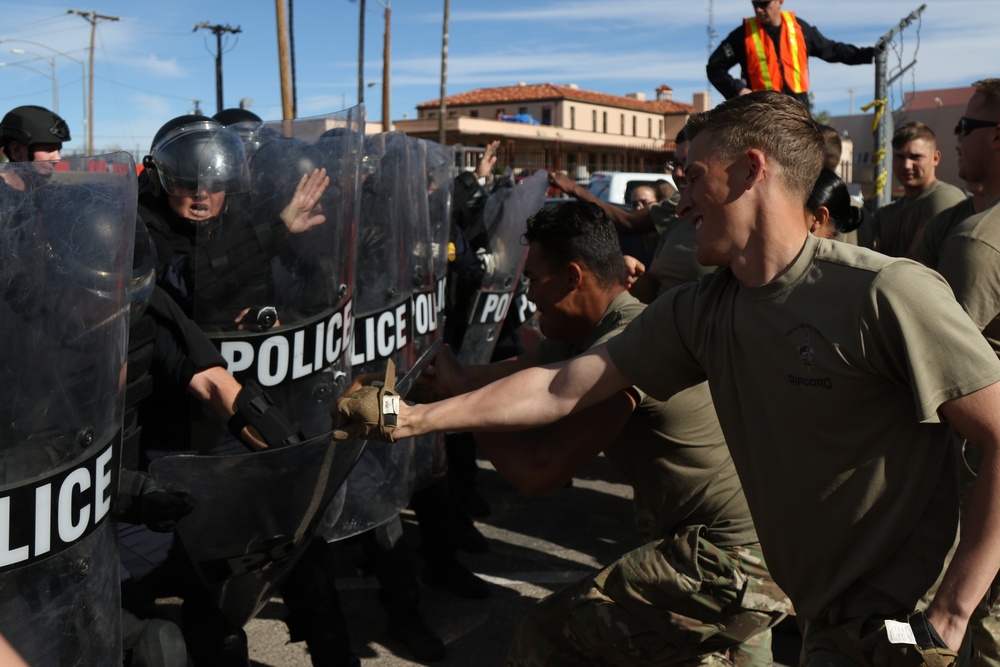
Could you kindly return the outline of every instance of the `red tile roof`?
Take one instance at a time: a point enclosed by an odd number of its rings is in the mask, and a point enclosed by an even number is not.
[[[965,107],[974,92],[974,88],[970,85],[965,87],[920,91],[913,93],[906,93],[904,97],[904,108],[908,111],[924,110],[939,107],[950,107],[954,106]]]
[[[574,87],[547,83],[487,88],[481,88],[447,97],[446,102],[448,107],[475,106],[493,104],[508,104],[516,102],[527,102],[569,100],[648,112],[681,114],[694,113],[695,109],[692,105],[671,101],[659,101],[653,100],[641,101],[626,97],[579,89]],[[439,107],[441,101],[437,99],[416,105],[418,109]]]

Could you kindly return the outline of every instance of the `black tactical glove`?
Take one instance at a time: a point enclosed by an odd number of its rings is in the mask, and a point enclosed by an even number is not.
[[[242,440],[242,429],[253,426],[270,448],[296,444],[302,441],[302,435],[260,386],[253,380],[245,380],[236,400],[236,411],[227,422],[227,427],[235,438]]]
[[[400,396],[394,389],[395,383],[395,366],[390,359],[387,365],[385,380],[383,383],[376,382],[371,385],[363,387],[339,399],[337,405],[337,414],[341,426],[332,433],[335,440],[361,439],[394,442],[393,431],[396,427],[399,410]]]
[[[917,644],[903,643],[893,643],[888,640],[882,642],[876,649],[874,656],[874,667],[951,667],[957,664],[957,652],[949,649],[922,611],[908,616],[908,621]]]
[[[169,532],[175,527],[178,521],[194,509],[194,503],[189,493],[176,488],[171,484],[159,483],[147,474],[136,471],[121,471],[119,518],[126,522],[145,525],[155,532]]]

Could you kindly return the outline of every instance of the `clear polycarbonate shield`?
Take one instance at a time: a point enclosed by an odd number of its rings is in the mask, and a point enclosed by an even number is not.
[[[410,250],[411,272],[414,282],[413,307],[414,333],[417,352],[422,354],[433,342],[442,338],[444,327],[445,291],[448,262],[448,245],[450,230],[450,201],[453,184],[451,169],[454,158],[454,149],[426,140],[411,139],[411,176],[415,188],[426,193],[425,200],[418,202],[418,211],[424,223],[416,230],[420,234],[407,246]],[[417,437],[414,461],[417,488],[425,487],[447,474],[444,434],[435,433]]]
[[[197,498],[194,510],[178,523],[176,530],[187,554],[215,602],[233,624],[242,625],[252,619],[267,602],[307,547],[327,507],[353,467],[362,449],[353,443],[334,442],[328,433],[295,445],[240,455],[220,456],[173,456],[153,461],[149,470],[159,482],[168,482]]]
[[[245,622],[281,581],[314,534],[320,518],[366,446],[362,441],[331,442],[331,409],[351,378],[350,348],[354,316],[354,260],[361,122],[344,126],[340,150],[320,146],[286,135],[260,146],[250,163],[251,187],[245,198],[231,204],[208,234],[196,229],[194,319],[217,345],[231,373],[243,383],[256,382],[305,440],[276,450],[251,453],[216,419],[196,423],[194,449],[202,456],[167,456],[149,467],[158,479],[174,481],[190,492],[198,509],[176,527],[178,537],[210,592],[231,621]]]
[[[548,185],[547,174],[540,171],[512,187],[499,189],[490,196],[485,205],[484,220],[489,236],[489,248],[482,259],[485,270],[480,287],[469,310],[469,322],[457,357],[462,364],[481,364],[489,362],[496,344],[498,335],[509,310],[512,306],[528,248],[522,241],[527,219],[542,207]]]
[[[411,148],[412,142],[399,131],[366,137],[362,164],[361,213],[357,234],[355,319],[352,358],[354,375],[367,373],[384,374],[389,358],[395,363],[398,377],[412,366],[415,359],[412,301],[414,282],[408,248],[420,227],[420,198],[426,199],[426,194],[413,186]],[[330,512],[320,532],[329,540],[342,539],[385,523],[407,505],[415,483],[413,460],[416,443],[412,439],[394,443],[370,443],[348,480],[343,505],[338,513]]]
[[[350,346],[354,306],[354,260],[357,205],[356,191],[360,154],[360,124],[343,134],[344,149],[337,151],[293,137],[280,137],[261,145],[250,162],[250,192],[225,210],[212,234],[196,234],[194,285],[194,319],[214,339],[237,380],[255,380],[308,439],[331,430],[329,411],[350,380]],[[211,444],[199,444],[202,453],[222,453]]]
[[[137,194],[134,162],[128,154],[119,153],[50,163],[6,163],[0,169],[0,261],[0,339],[6,352],[0,373],[0,499],[0,631],[30,665],[102,665],[121,664],[119,569],[114,511],[119,474],[128,307]]]

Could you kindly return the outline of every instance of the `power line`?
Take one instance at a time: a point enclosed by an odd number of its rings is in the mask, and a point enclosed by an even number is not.
[[[216,72],[216,91],[217,111],[220,112],[224,109],[223,102],[223,79],[222,58],[223,50],[222,39],[223,35],[227,33],[236,35],[242,31],[238,25],[235,29],[229,25],[210,24],[207,22],[202,22],[194,25],[194,31],[201,29],[205,29],[211,31],[216,37],[216,44],[217,44],[215,56]]]
[[[93,128],[94,124],[93,107],[93,103],[94,91],[93,87],[94,71],[94,45],[97,23],[104,21],[120,21],[119,17],[105,15],[99,14],[95,11],[87,12],[82,12],[71,8],[66,12],[69,14],[74,14],[83,18],[91,24],[89,64],[89,92],[87,122],[87,137],[88,137],[86,149],[88,153],[92,153],[93,149]]]

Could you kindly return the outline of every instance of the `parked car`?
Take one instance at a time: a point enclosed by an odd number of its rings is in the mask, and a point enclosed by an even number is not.
[[[642,185],[655,185],[656,181],[664,180],[676,187],[670,174],[660,173],[613,172],[594,172],[591,177],[588,189],[590,193],[603,200],[622,205],[628,204],[632,190],[636,187]]]

